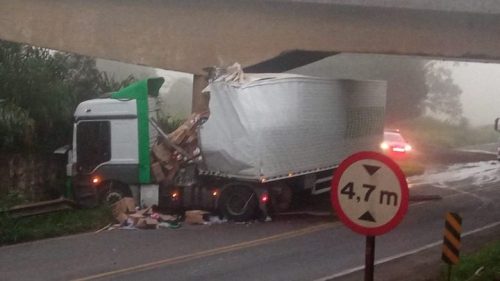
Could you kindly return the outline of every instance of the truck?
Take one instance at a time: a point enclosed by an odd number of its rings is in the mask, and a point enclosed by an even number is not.
[[[112,94],[110,98],[88,100],[79,104],[75,110],[73,140],[67,171],[72,180],[75,197],[78,202],[95,202],[96,198],[107,201],[131,195],[139,205],[157,205],[161,208],[215,210],[231,220],[240,221],[268,215],[269,210],[282,211],[288,208],[293,197],[304,192],[316,195],[329,191],[334,170],[344,158],[357,151],[378,150],[383,137],[386,96],[386,81],[337,80],[290,74],[247,74],[240,69],[212,79],[203,92],[209,96],[208,111],[195,113],[177,130],[169,134],[164,132],[156,119],[156,105],[154,101],[163,82],[163,78],[152,78],[137,82]]]

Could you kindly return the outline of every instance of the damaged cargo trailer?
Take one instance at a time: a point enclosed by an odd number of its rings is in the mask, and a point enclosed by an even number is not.
[[[386,82],[378,81],[337,80],[286,74],[247,74],[238,69],[212,81],[204,92],[209,96],[209,112],[194,113],[181,127],[169,134],[164,133],[150,114],[151,106],[147,96],[156,96],[163,79],[148,79],[114,93],[111,98],[83,102],[76,109],[72,158],[68,169],[72,176],[77,197],[84,198],[85,194],[106,199],[133,194],[140,204],[156,204],[170,208],[200,208],[217,210],[232,220],[246,220],[254,217],[259,213],[266,215],[268,206],[276,210],[287,209],[294,190],[307,189],[313,194],[328,192],[333,171],[342,160],[354,152],[366,150],[377,150],[382,139],[386,97]]]

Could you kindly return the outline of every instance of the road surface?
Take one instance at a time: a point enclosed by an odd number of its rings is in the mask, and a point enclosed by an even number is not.
[[[214,225],[186,226],[176,230],[167,229],[149,230],[114,230],[45,240],[0,248],[0,271],[2,280],[362,280],[361,266],[364,262],[364,246],[365,238],[350,231],[330,214],[327,201],[319,201],[314,213],[294,213],[277,217],[271,222],[256,222],[248,224],[227,223]],[[420,280],[439,271],[440,248],[446,211],[453,211],[462,214],[464,233],[463,241],[465,249],[481,240],[485,241],[500,234],[500,166],[495,160],[470,163],[436,166],[423,175],[408,178],[412,199],[440,195],[442,200],[412,201],[408,213],[402,223],[393,231],[376,239],[376,280]]]

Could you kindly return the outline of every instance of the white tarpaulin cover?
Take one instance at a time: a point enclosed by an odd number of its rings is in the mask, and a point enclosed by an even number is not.
[[[303,76],[283,74],[245,74],[240,71],[222,77],[211,83],[205,90],[210,93],[210,117],[200,130],[200,144],[205,166],[203,170],[210,173],[256,180],[264,178],[270,179],[327,168],[338,165],[344,158],[357,151],[366,150],[378,150],[378,146],[382,140],[386,97],[386,83],[382,81],[333,80]]]

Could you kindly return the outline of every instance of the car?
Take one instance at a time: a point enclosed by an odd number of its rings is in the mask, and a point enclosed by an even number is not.
[[[380,145],[380,147],[384,153],[390,156],[397,157],[407,157],[412,150],[412,146],[406,141],[398,130],[390,130],[386,129],[388,130],[384,130],[384,137],[383,141]]]

